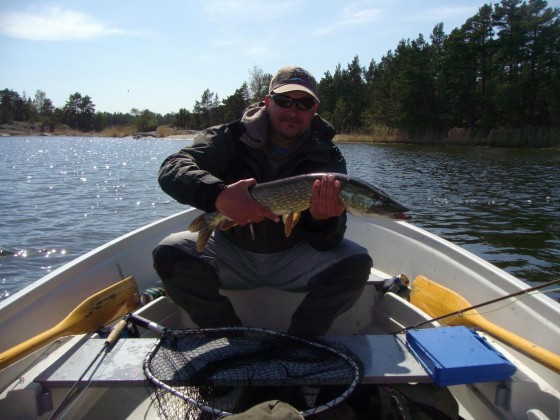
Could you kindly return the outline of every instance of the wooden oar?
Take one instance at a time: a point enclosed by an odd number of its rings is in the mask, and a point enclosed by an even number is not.
[[[23,358],[37,349],[63,336],[75,334],[84,334],[90,332],[94,332],[100,328],[136,309],[139,303],[139,293],[134,277],[129,277],[96,293],[85,300],[79,305],[64,319],[55,326],[44,332],[0,354],[0,369]]]
[[[434,318],[456,315],[448,321],[444,321],[448,325],[463,325],[471,328],[478,327],[498,339],[516,349],[527,356],[560,374],[560,356],[521,337],[489,321],[477,312],[467,300],[457,293],[423,276],[417,276],[413,284],[410,299],[413,304]],[[458,311],[462,316],[457,316]]]

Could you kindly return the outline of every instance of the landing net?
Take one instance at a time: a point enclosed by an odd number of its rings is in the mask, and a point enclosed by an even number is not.
[[[297,409],[304,416],[317,414],[333,407],[346,399],[360,382],[362,371],[359,361],[346,349],[335,348],[331,343],[313,341],[268,330],[243,327],[183,330],[165,330],[145,359],[144,371],[148,381],[150,393],[161,417],[197,419],[214,418],[242,412],[261,402],[278,399],[288,403]]]

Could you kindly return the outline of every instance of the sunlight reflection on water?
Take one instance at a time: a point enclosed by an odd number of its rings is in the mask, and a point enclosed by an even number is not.
[[[163,159],[191,141],[186,140],[77,138],[73,137],[0,137],[0,201],[2,206],[0,256],[0,299],[20,289],[63,264],[104,243],[141,226],[177,212],[185,208],[162,192],[157,183],[157,172]],[[560,276],[560,157],[559,151],[394,145],[339,144],[348,161],[349,173],[380,187],[410,208],[413,223],[456,243],[529,282],[543,282]]]

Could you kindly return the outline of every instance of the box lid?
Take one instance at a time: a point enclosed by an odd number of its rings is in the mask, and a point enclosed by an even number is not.
[[[507,379],[512,376],[516,369],[514,365],[509,361],[483,338],[474,331],[464,326],[456,326],[408,331],[406,336],[408,348],[431,377],[437,385],[442,386],[482,382],[497,381]]]

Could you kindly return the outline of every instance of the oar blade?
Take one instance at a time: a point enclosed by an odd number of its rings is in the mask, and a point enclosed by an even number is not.
[[[64,334],[80,334],[94,331],[122,317],[126,314],[136,309],[139,304],[139,293],[137,285],[133,277],[129,277],[93,295],[84,301],[67,316],[61,323],[65,325]]]
[[[415,279],[412,285],[410,297],[411,303],[419,308],[432,317],[435,318],[452,313],[471,306],[468,301],[460,295],[445,287],[419,274]],[[470,327],[476,326],[472,321],[472,316],[476,316],[476,311],[468,312],[469,316],[463,317],[456,316],[447,318],[441,321],[447,325],[462,325]]]
[[[132,311],[139,306],[139,293],[134,277],[129,277],[98,292],[82,302],[68,316],[55,326],[0,354],[0,370],[30,354],[39,348],[63,336],[71,334],[81,334],[93,332]]]

